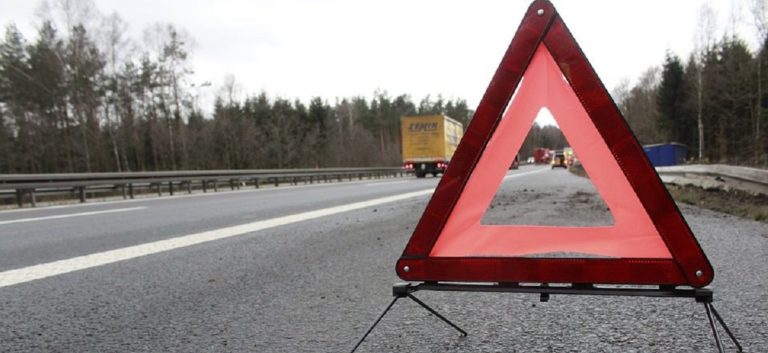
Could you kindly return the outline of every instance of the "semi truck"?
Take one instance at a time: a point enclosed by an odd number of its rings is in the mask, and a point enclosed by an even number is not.
[[[401,132],[403,168],[414,173],[418,178],[422,178],[429,174],[436,176],[444,173],[463,135],[463,127],[461,123],[445,115],[424,115],[422,116],[402,116],[401,121]]]
[[[537,164],[549,164],[551,160],[552,156],[552,155],[551,151],[547,148],[535,148],[533,152],[534,163]]]

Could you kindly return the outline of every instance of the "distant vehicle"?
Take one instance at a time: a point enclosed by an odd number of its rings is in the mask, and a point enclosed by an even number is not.
[[[674,143],[669,143],[649,145],[644,145],[643,148],[648,158],[654,167],[684,164],[687,156],[687,146],[682,144],[672,142]]]
[[[564,147],[563,149],[563,153],[565,157],[566,162],[566,166],[570,168],[570,167],[574,165],[576,158],[574,151],[571,147]]]
[[[520,162],[519,161],[519,155],[520,154],[516,155],[510,167],[510,169],[518,169],[519,167]]]
[[[566,158],[564,153],[560,152],[556,152],[552,160],[552,169],[556,168],[557,167],[567,168],[568,166]]]
[[[444,173],[463,135],[463,125],[457,121],[445,115],[431,115],[429,116],[405,116],[401,118],[401,128],[403,168],[414,173],[418,178],[422,178],[429,174],[436,176]]]
[[[537,164],[546,164],[550,163],[551,159],[551,154],[549,149],[547,148],[535,148],[533,152],[534,163]]]
[[[527,164],[534,164],[535,160],[534,157],[529,157],[527,160]]]

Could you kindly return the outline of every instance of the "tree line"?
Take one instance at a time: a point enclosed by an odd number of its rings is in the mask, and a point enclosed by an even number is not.
[[[42,17],[34,39],[29,40],[11,23],[0,41],[0,173],[101,172],[218,169],[350,167],[400,165],[400,116],[419,114],[446,114],[467,126],[473,113],[464,100],[428,96],[416,102],[406,94],[391,96],[385,92],[374,92],[372,97],[337,98],[332,102],[316,97],[307,102],[272,96],[265,92],[238,99],[234,76],[227,77],[212,107],[201,108],[199,95],[210,83],[194,83],[191,60],[192,36],[171,24],[159,24],[148,27],[140,41],[127,36],[127,24],[116,14],[101,17],[88,0],[59,1],[57,9]],[[613,96],[639,141],[644,144],[676,141],[687,145],[694,161],[768,166],[768,125],[765,112],[768,105],[766,41],[767,24],[759,32],[762,45],[754,53],[735,33],[714,41],[715,30],[702,25],[696,50],[685,60],[670,51],[661,66],[648,69],[632,87],[626,82],[613,90]],[[568,144],[557,127],[534,125],[520,152],[524,158],[536,147],[560,148]],[[703,21],[713,15],[702,12]]]
[[[672,51],[668,52],[661,66],[648,69],[633,87],[625,83],[616,88],[613,93],[619,107],[641,143],[648,144],[667,142],[677,142],[687,145],[689,149],[689,159],[703,162],[745,165],[768,166],[768,125],[766,119],[768,104],[768,69],[768,55],[766,51],[768,23],[765,19],[765,9],[758,5],[753,10],[758,28],[760,47],[753,53],[744,40],[734,33],[727,34],[719,39],[714,39],[713,13],[706,6],[702,10],[696,50],[684,60]],[[764,4],[760,1],[754,4]]]
[[[0,46],[0,173],[101,172],[218,169],[342,167],[396,165],[401,164],[399,122],[401,116],[417,114],[446,114],[466,124],[472,114],[465,100],[428,96],[416,102],[408,95],[391,96],[384,92],[375,92],[372,98],[356,97],[337,99],[332,103],[316,97],[306,104],[301,101],[269,96],[266,92],[241,99],[236,99],[234,77],[228,77],[208,114],[199,105],[198,93],[205,84],[191,83],[190,54],[191,37],[173,25],[154,25],[146,30],[141,46],[126,36],[126,23],[116,14],[104,17],[97,26],[83,23],[95,12],[84,2],[61,1],[59,22],[52,16],[44,19],[33,40],[28,41],[13,24],[8,26]]]

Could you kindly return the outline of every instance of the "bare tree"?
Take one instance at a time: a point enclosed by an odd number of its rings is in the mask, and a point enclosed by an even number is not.
[[[121,84],[119,74],[120,66],[123,65],[125,52],[129,44],[129,40],[125,36],[128,26],[117,13],[113,13],[102,20],[101,40],[99,41],[106,58],[106,87],[103,106],[104,116],[104,120],[112,147],[112,151],[116,168],[118,172],[123,170],[121,154],[122,149],[119,145],[116,136],[115,125],[120,125],[120,114],[118,100],[118,92]],[[117,123],[113,122],[113,116]]]
[[[229,73],[224,76],[224,82],[220,90],[220,96],[222,100],[225,100],[228,105],[232,105],[237,101],[239,96],[242,89],[240,85],[236,81],[235,75]]]
[[[171,24],[155,24],[144,30],[144,39],[149,47],[148,55],[158,63],[158,72],[160,84],[158,95],[160,109],[166,123],[169,143],[171,167],[175,171],[177,158],[176,147],[178,141],[181,145],[182,166],[186,164],[187,158],[187,144],[184,132],[184,116],[188,115],[182,110],[185,106],[182,101],[187,98],[181,94],[188,92],[186,78],[194,72],[188,67],[188,56],[194,44],[190,35],[185,31],[177,28]],[[177,135],[182,135],[179,139]]]
[[[703,67],[706,54],[714,45],[714,34],[717,28],[714,10],[706,3],[701,6],[698,28],[695,38],[695,60],[697,67],[697,83],[696,87],[697,101],[697,120],[699,160],[703,159],[705,146],[704,141],[703,106],[703,93],[704,89],[703,82]]]
[[[627,81],[615,88],[613,94],[618,106],[635,135],[641,143],[655,143],[663,141],[657,126],[659,112],[657,108],[657,102],[656,98],[660,79],[660,69],[657,67],[651,67],[643,73],[634,87],[629,88],[629,82]]]
[[[768,7],[767,0],[753,0],[751,11],[753,16],[754,23],[758,37],[758,44],[760,48],[758,52],[756,60],[757,70],[757,83],[756,88],[757,92],[756,107],[754,123],[754,138],[755,144],[754,153],[755,163],[759,162],[761,152],[761,137],[760,133],[763,107],[762,106],[762,73],[763,59],[766,54],[765,42],[768,37]]]
[[[90,32],[97,26],[100,15],[98,10],[93,0],[42,0],[38,6],[36,14],[42,22],[49,21],[66,37],[71,36],[73,29],[77,26],[81,26]]]

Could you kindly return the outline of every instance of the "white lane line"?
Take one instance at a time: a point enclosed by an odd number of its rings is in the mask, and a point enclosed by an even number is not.
[[[104,265],[199,244],[228,238],[280,226],[378,205],[431,194],[435,190],[431,188],[412,192],[344,205],[306,212],[265,220],[167,239],[73,258],[0,272],[0,288],[13,285]]]
[[[133,211],[147,208],[143,206],[141,207],[136,207],[116,209],[105,210],[99,211],[83,212],[79,213],[58,215],[29,218],[0,221],[0,225],[31,222],[47,220],[60,219],[87,216],[103,214],[123,212]]]
[[[386,186],[390,185],[399,184],[410,182],[406,180],[404,180],[402,181],[383,182],[367,183],[363,185],[367,187],[370,186],[380,186],[384,185]]]
[[[504,182],[510,179],[514,178],[528,175],[542,172],[548,170],[545,168],[536,169],[536,170],[519,173],[509,175],[505,176],[503,180]],[[402,180],[404,181],[383,182],[373,183],[369,183],[363,185],[365,186],[372,186],[391,185],[395,184],[406,183],[410,181]]]
[[[543,168],[532,171],[531,171],[520,173],[505,176],[503,180],[504,183],[510,179],[514,178],[528,175],[542,172],[547,170],[547,168]]]

